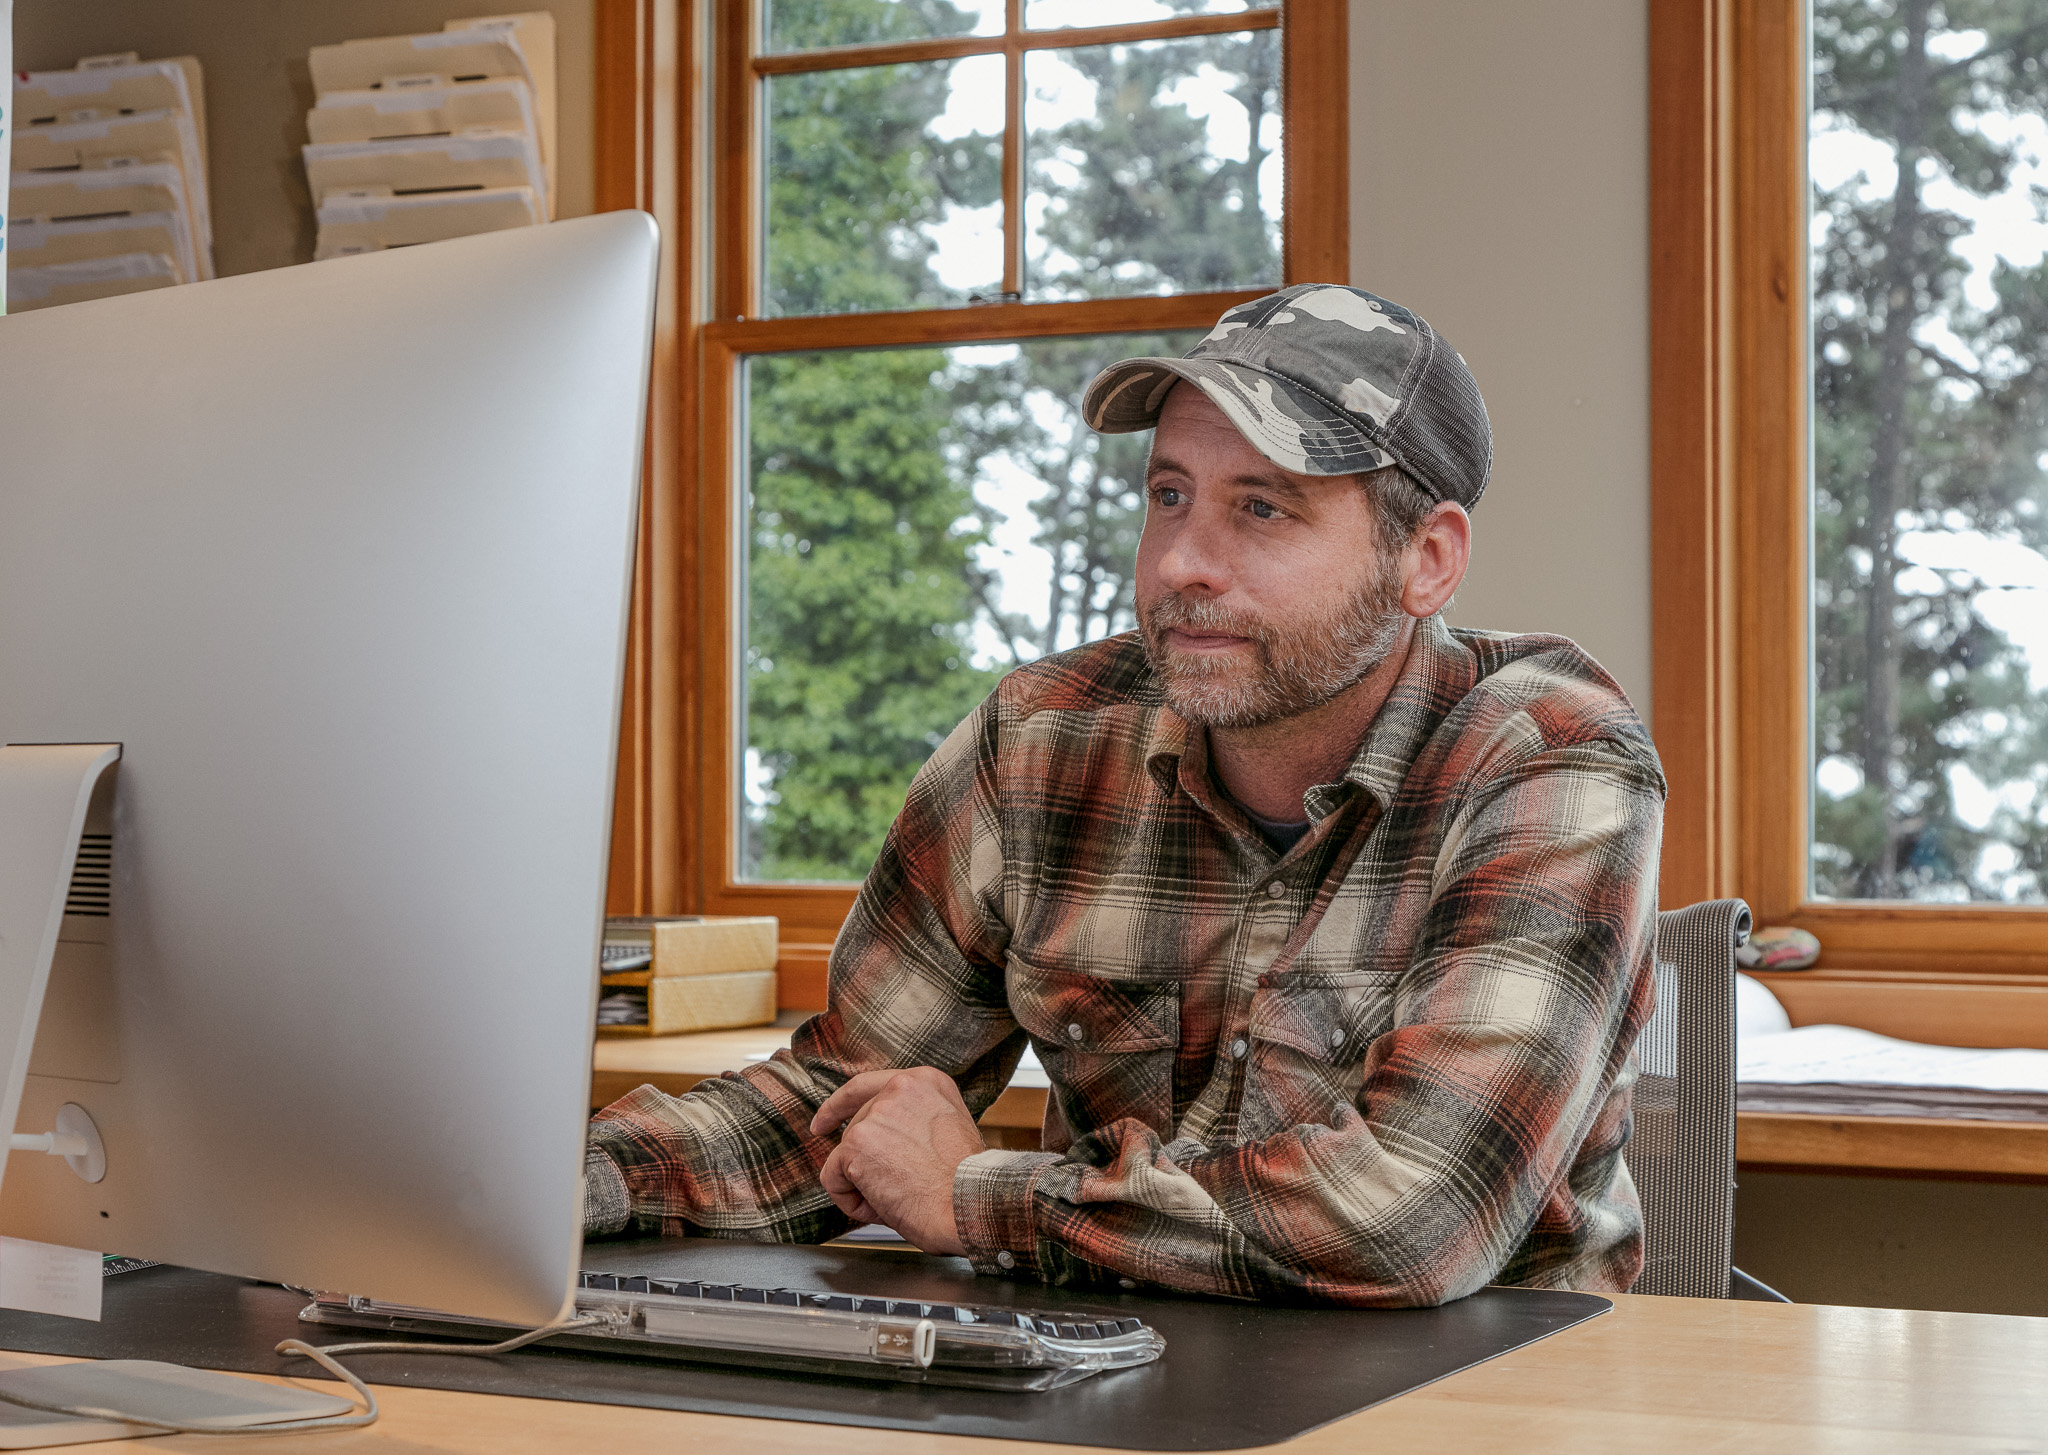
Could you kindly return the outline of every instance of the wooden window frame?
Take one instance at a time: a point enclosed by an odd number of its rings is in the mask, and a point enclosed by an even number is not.
[[[601,0],[621,12],[670,10],[676,35],[665,63],[675,82],[667,150],[676,169],[670,251],[678,254],[675,363],[654,405],[667,430],[650,429],[650,475],[636,592],[615,833],[611,907],[613,913],[775,914],[782,922],[782,1004],[793,1009],[822,1006],[825,958],[856,893],[855,886],[742,882],[734,874],[739,549],[732,486],[739,436],[738,364],[746,354],[794,349],[909,346],[1203,327],[1254,291],[765,319],[757,315],[759,221],[754,209],[762,120],[755,77],[810,68],[818,60],[875,64],[991,53],[1004,55],[1013,104],[1004,160],[1004,196],[1020,197],[1022,57],[1033,49],[1276,27],[1281,34],[1285,126],[1283,280],[1349,280],[1348,36],[1345,0],[1286,0],[1282,10],[1019,34],[1022,0],[1010,0],[1008,34],[756,56],[760,0]],[[1006,207],[1004,290],[1019,292],[1024,242],[1020,208]]]
[[[1807,19],[1802,0],[1653,0],[1650,16],[1654,730],[1671,783],[1660,888],[1667,906],[1731,894],[1748,899],[1760,924],[1797,924],[1817,934],[1825,949],[1818,970],[1771,979],[1798,1023],[1834,1019],[1920,1040],[2048,1046],[2048,909],[1814,900],[1808,892],[1810,800],[1808,477]]]

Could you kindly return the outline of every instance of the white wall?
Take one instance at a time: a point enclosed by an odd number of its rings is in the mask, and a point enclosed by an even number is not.
[[[1469,361],[1488,403],[1497,448],[1491,483],[1475,514],[1475,562],[1450,616],[1454,624],[1563,633],[1579,641],[1615,675],[1647,719],[1650,687],[1648,437],[1647,13],[1641,0],[1351,0],[1352,282],[1402,303],[1428,319]]]

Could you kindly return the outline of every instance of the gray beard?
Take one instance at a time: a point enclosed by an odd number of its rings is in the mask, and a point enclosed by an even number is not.
[[[1170,593],[1153,603],[1143,616],[1142,635],[1146,656],[1172,710],[1191,723],[1225,730],[1256,727],[1292,718],[1327,703],[1386,663],[1397,644],[1406,615],[1399,604],[1398,560],[1376,570],[1372,580],[1329,613],[1296,624],[1280,625],[1217,605],[1214,601]],[[1244,636],[1254,646],[1254,661],[1218,660],[1178,653],[1166,645],[1166,632],[1174,627]]]

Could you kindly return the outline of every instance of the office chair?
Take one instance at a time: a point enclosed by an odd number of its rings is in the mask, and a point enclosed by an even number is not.
[[[1703,902],[1659,914],[1655,960],[1656,1007],[1637,1044],[1642,1073],[1635,1089],[1633,1137],[1624,1156],[1640,1193],[1644,1220],[1645,1263],[1632,1293],[1784,1301],[1783,1296],[1732,1266],[1735,1141],[1735,948],[1747,939],[1752,923],[1748,906],[1738,898]]]

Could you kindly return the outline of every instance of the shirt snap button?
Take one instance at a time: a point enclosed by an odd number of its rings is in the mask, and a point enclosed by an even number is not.
[[[1345,1032],[1340,1028],[1330,1031],[1329,1043],[1332,1049],[1341,1048],[1346,1038]]]
[[[1283,883],[1277,881],[1267,884],[1266,890],[1267,896],[1272,899],[1278,899],[1284,897],[1287,891]]]
[[[1078,1042],[1084,1038],[1084,1029],[1079,1023],[1072,1023],[1066,1028],[1068,1039]]]
[[[1248,1042],[1242,1038],[1237,1038],[1230,1044],[1229,1051],[1233,1059],[1242,1059],[1248,1051]]]
[[[1015,1264],[1014,1254],[1007,1250],[1000,1250],[996,1256],[996,1262],[998,1266],[1006,1270],[1012,1269]]]

